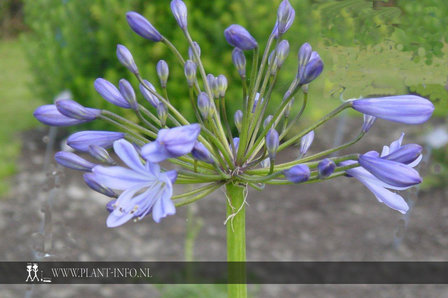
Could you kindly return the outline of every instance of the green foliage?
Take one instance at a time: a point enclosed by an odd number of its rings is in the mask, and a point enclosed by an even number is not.
[[[31,116],[33,110],[41,103],[33,97],[27,88],[24,88],[24,83],[30,81],[30,76],[27,72],[27,63],[22,49],[19,42],[15,40],[0,40],[0,70],[7,70],[0,72],[0,100],[1,104],[0,115],[0,196],[6,193],[8,189],[8,182],[6,178],[17,171],[16,160],[20,153],[20,142],[18,138],[18,133],[22,130],[29,129],[36,122]]]

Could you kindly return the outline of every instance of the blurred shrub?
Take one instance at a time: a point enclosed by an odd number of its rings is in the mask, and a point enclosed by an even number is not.
[[[23,0],[0,0],[0,37],[8,37],[16,35],[20,31],[24,29],[22,8],[23,4]]]

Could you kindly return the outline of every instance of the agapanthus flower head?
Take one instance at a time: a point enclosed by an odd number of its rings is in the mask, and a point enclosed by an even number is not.
[[[410,166],[402,163],[390,160],[379,157],[378,153],[372,151],[359,156],[359,162],[361,166],[377,178],[382,181],[389,185],[399,187],[406,187],[415,185],[421,183],[422,180],[419,173]]]
[[[160,222],[161,219],[169,215],[175,214],[175,207],[171,199],[173,190],[172,185],[176,177],[176,173],[162,172],[158,165],[150,162],[142,163],[139,155],[132,144],[125,140],[120,140],[113,143],[114,151],[127,167],[116,166],[110,167],[97,166],[93,168],[93,178],[99,185],[123,191],[113,205],[113,210],[109,215],[106,223],[108,227],[116,227],[121,225],[133,218],[141,219],[151,212],[155,222]]]
[[[244,78],[246,75],[246,59],[244,53],[241,49],[237,48],[234,48],[233,52],[232,50],[232,59],[233,63],[236,67],[240,76]]]
[[[93,144],[88,147],[88,153],[97,160],[101,162],[110,164],[115,165],[116,163],[105,148],[102,147],[94,144]]]
[[[271,128],[268,132],[266,136],[266,148],[269,156],[271,160],[274,160],[276,156],[277,151],[279,146],[279,135],[277,131],[275,129]]]
[[[191,88],[196,80],[196,78],[197,64],[190,60],[188,60],[185,63],[184,68],[184,72],[189,88],[190,86]]]
[[[99,78],[95,80],[94,85],[96,91],[106,100],[113,104],[123,108],[128,108],[130,110],[131,106],[122,95],[118,89],[110,82],[102,78]]]
[[[90,145],[95,145],[100,146],[104,148],[108,148],[112,146],[115,141],[121,139],[125,137],[125,133],[120,132],[102,131],[80,131],[82,132],[77,132],[69,136],[67,140],[67,144],[74,149],[84,152],[88,152]]]
[[[178,24],[181,29],[186,29],[187,27],[187,8],[185,4],[182,0],[172,0],[170,6],[171,6],[171,10]]]
[[[55,153],[55,159],[58,163],[59,164],[65,167],[76,170],[89,172],[93,169],[92,168],[96,166],[96,164],[90,162],[82,158],[76,154],[72,152],[62,151]]]
[[[277,13],[277,21],[273,32],[276,39],[280,35],[284,34],[291,26],[294,20],[295,16],[295,11],[291,5],[288,0],[283,0],[280,4]]]
[[[318,174],[320,178],[325,178],[330,176],[334,171],[336,167],[336,164],[330,159],[326,158],[319,162],[318,167]]]
[[[301,138],[300,147],[300,153],[301,155],[305,155],[309,149],[314,139],[315,133],[314,135],[314,130],[312,130]]]
[[[197,101],[197,105],[203,119],[207,119],[212,116],[212,103],[210,99],[207,94],[208,93],[202,92],[198,95]]]
[[[57,110],[63,115],[73,119],[89,121],[96,119],[101,113],[101,110],[89,108],[87,108],[74,101],[70,99],[58,99],[55,103]]]
[[[359,112],[390,121],[408,124],[420,124],[426,122],[431,116],[434,110],[434,105],[428,100],[422,97],[415,95],[400,95],[396,96],[392,96],[373,98],[366,98],[354,100],[352,103],[352,107]]]
[[[201,142],[197,141],[196,142],[191,152],[192,156],[197,160],[212,164],[214,163],[214,161],[209,151]]]
[[[199,45],[196,41],[193,41],[193,46],[190,46],[188,50],[189,59],[193,61],[195,61],[195,63],[197,63],[196,58],[194,54],[193,47],[200,58],[201,54],[201,49]]]
[[[363,119],[362,132],[367,133],[373,125],[376,119],[376,117],[364,114],[363,117]]]
[[[152,41],[157,42],[161,41],[163,38],[162,36],[146,18],[139,14],[135,12],[128,12],[126,15],[127,20],[129,25],[132,29],[135,32],[142,37]]]
[[[91,120],[81,120],[73,118],[68,117],[60,113],[55,104],[50,105],[44,105],[39,107],[34,111],[33,116],[39,121],[44,124],[52,126],[70,126],[79,124],[84,123]],[[85,108],[88,109],[90,108]]]
[[[116,53],[117,57],[121,64],[134,74],[138,74],[138,69],[131,53],[126,47],[120,44],[117,45]]]
[[[158,163],[166,159],[182,156],[191,152],[200,132],[201,127],[198,123],[189,125],[167,129],[161,129],[158,133],[156,140],[142,147],[142,156],[148,161],[152,163]]]
[[[287,170],[283,171],[284,176],[290,181],[294,183],[299,183],[304,182],[308,180],[310,176],[310,170],[308,166],[306,165],[300,164],[294,166]]]
[[[236,128],[237,126],[238,131],[242,130],[241,129],[242,122],[243,116],[243,112],[241,110],[237,110],[234,115],[234,121]]]
[[[105,186],[98,183],[95,178],[95,174],[91,173],[85,173],[83,176],[85,183],[93,190],[109,197],[115,198],[119,197],[117,196],[119,195],[110,188]],[[107,203],[106,207],[108,206],[111,208],[107,209],[111,212],[113,211],[112,204],[112,203],[116,203],[114,199],[111,204]]]
[[[159,103],[160,102],[158,98],[145,87],[145,85],[148,86],[155,94],[156,90],[155,87],[148,81],[147,80],[143,80],[145,84],[146,85],[140,84],[139,87],[140,91],[146,100],[156,109]]]
[[[157,64],[156,69],[160,82],[162,88],[166,88],[169,74],[169,69],[168,65],[165,60],[160,60]]]
[[[251,50],[259,46],[258,45],[258,44],[254,37],[243,27],[241,25],[233,24],[228,27],[224,32],[225,37],[228,43],[233,46],[241,49],[242,50]]]
[[[131,84],[125,79],[121,79],[119,82],[119,89],[122,96],[133,110],[137,110],[138,108],[135,92]]]
[[[324,67],[323,62],[317,52],[313,51],[310,56],[309,61],[304,65],[299,65],[298,75],[299,83],[300,85],[304,85],[309,83],[316,79],[322,72]]]

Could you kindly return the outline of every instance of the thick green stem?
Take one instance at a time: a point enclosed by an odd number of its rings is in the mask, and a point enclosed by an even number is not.
[[[245,205],[246,185],[236,184],[231,182],[226,185],[226,193],[227,199],[226,203],[227,207],[227,219],[226,223],[227,231],[227,262],[246,262],[246,246],[245,223]],[[229,264],[228,271],[228,297],[235,298],[243,298],[247,297],[246,272],[246,266],[233,266]],[[236,281],[242,282],[237,284]]]

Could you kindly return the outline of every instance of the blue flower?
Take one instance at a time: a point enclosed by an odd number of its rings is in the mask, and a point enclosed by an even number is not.
[[[199,135],[201,127],[198,123],[189,125],[167,129],[161,129],[158,133],[156,140],[142,147],[142,154],[147,161],[154,163],[158,163],[166,159],[178,157],[187,154],[191,152]]]
[[[56,107],[61,114],[70,118],[81,120],[90,121],[95,119],[101,114],[101,110],[89,108],[87,108],[74,101],[70,99],[58,99],[55,103]]]
[[[310,170],[308,166],[306,165],[296,165],[285,171],[283,173],[286,178],[290,181],[294,183],[299,183],[304,182],[308,180],[310,176]]]
[[[383,203],[389,207],[402,213],[406,213],[410,208],[402,196],[389,190],[405,190],[412,186],[399,187],[389,184],[379,179],[362,167],[357,167],[346,171],[347,175],[354,177],[367,187],[375,196],[379,202]],[[401,145],[404,134],[397,140],[392,142],[390,146],[384,146],[380,157],[384,159],[391,159],[398,163],[402,161],[409,167],[415,167],[422,160],[421,150],[416,150],[415,146],[410,147],[406,145]],[[339,165],[346,166],[355,163],[355,161],[344,161]],[[375,152],[371,152],[366,155],[376,156],[379,155]],[[412,151],[412,154],[402,154],[403,151],[408,152]],[[414,148],[414,150],[410,150],[407,148]],[[412,146],[416,144],[408,144]],[[406,159],[402,157],[406,155]]]
[[[122,95],[120,92],[113,84],[106,80],[102,78],[99,78],[95,80],[94,85],[95,89],[103,98],[111,103],[120,107],[129,109],[132,107],[131,106]]]
[[[234,24],[230,26],[223,32],[228,43],[233,46],[241,49],[242,50],[251,50],[257,47],[258,46],[257,42],[253,36],[243,27],[240,25]]]
[[[67,140],[67,144],[71,147],[77,150],[85,152],[89,152],[89,145],[96,145],[104,148],[108,148],[112,146],[115,141],[124,138],[125,134],[121,132],[99,131],[82,131],[73,134],[69,136]]]
[[[318,174],[319,178],[325,178],[330,176],[334,171],[336,167],[335,163],[331,160],[327,158],[324,158],[318,165]]]
[[[93,179],[97,183],[102,186],[123,191],[113,204],[113,210],[108,217],[106,223],[108,227],[116,227],[121,225],[133,218],[141,219],[151,211],[155,222],[159,222],[164,217],[175,214],[175,206],[171,199],[173,193],[173,189],[172,185],[176,179],[177,175],[176,171],[161,172],[159,165],[150,162],[142,163],[141,158],[132,144],[125,140],[117,140],[113,145],[115,152],[118,156],[129,168],[119,166],[111,167],[95,166],[92,171],[94,175]]]
[[[173,14],[178,24],[181,29],[186,29],[187,25],[187,8],[185,4],[182,0],[172,0],[170,6]]]
[[[197,160],[212,164],[214,163],[214,161],[208,149],[200,142],[196,141],[196,142],[191,152],[192,156]]]
[[[277,14],[277,19],[273,32],[275,38],[278,38],[278,36],[285,33],[291,26],[294,20],[295,16],[295,11],[292,7],[288,0],[284,0],[280,3]]]
[[[312,130],[301,138],[300,147],[300,153],[301,155],[305,155],[310,147],[314,139],[315,134],[314,131],[315,130]]]
[[[305,61],[304,60],[304,64],[299,64],[298,77],[300,86],[301,85],[307,84],[309,83],[316,79],[322,72],[324,67],[323,62],[321,58],[317,52],[313,51],[309,56],[309,60]],[[300,52],[299,53],[299,60],[301,59]]]
[[[55,160],[62,166],[76,170],[90,172],[96,165],[84,159],[72,152],[60,151],[55,154]]]
[[[163,38],[162,36],[146,18],[139,14],[135,12],[128,12],[126,15],[127,20],[129,25],[132,29],[135,32],[142,37],[152,41],[157,42],[161,41]]]
[[[431,116],[434,110],[434,105],[428,100],[422,97],[414,95],[400,95],[396,96],[391,96],[376,98],[366,98],[354,100],[352,104],[353,109],[365,114],[391,121],[409,124],[421,124],[428,120]]]
[[[33,116],[42,123],[47,125],[54,126],[70,126],[83,123],[90,121],[86,119],[79,119],[68,117],[62,114],[54,104],[49,105],[43,105],[39,107],[34,111]],[[95,113],[96,109],[84,108],[87,110]]]
[[[118,44],[117,46],[116,53],[117,57],[121,64],[134,74],[138,74],[138,69],[131,53],[125,46]]]

